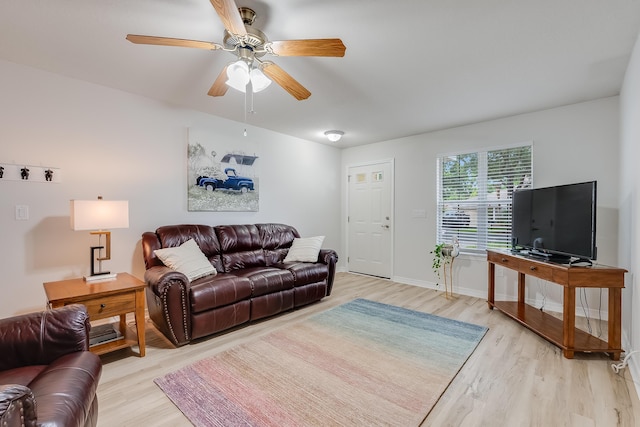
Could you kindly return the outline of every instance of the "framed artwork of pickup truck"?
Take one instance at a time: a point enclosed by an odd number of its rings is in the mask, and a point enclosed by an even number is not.
[[[188,211],[249,212],[257,212],[259,208],[259,186],[257,144],[246,138],[227,138],[217,130],[203,125],[189,128],[188,137],[188,151],[187,155],[188,163]]]

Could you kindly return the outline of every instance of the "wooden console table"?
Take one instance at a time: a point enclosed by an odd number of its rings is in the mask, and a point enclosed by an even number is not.
[[[597,265],[590,267],[571,266],[553,263],[513,254],[509,251],[499,251],[487,250],[488,270],[488,304],[490,309],[495,308],[562,349],[565,358],[574,358],[574,352],[608,352],[613,360],[619,360],[621,351],[621,296],[624,285],[624,269]],[[575,288],[608,288],[608,340],[604,341],[575,327]],[[563,286],[564,292],[562,320],[525,303],[525,275],[533,276]],[[518,301],[495,301],[495,265],[504,267],[518,272]]]

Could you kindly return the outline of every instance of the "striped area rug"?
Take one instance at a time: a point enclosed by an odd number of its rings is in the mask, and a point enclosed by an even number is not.
[[[154,381],[195,426],[395,426],[417,426],[422,422],[486,333],[488,328],[362,299],[357,299],[201,361],[159,378]]]

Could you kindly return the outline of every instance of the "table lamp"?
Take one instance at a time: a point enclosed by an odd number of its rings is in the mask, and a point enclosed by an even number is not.
[[[102,261],[111,259],[111,232],[105,230],[116,228],[128,228],[129,224],[128,211],[128,201],[111,201],[103,200],[100,195],[97,200],[70,200],[70,225],[73,230],[91,230],[90,234],[99,236],[98,246],[91,246],[91,275],[83,277],[87,281],[106,280],[116,278],[116,273],[112,274],[108,271],[102,271]],[[106,240],[104,247],[101,242],[103,234]],[[98,272],[95,268],[95,261],[98,260]],[[105,255],[102,254],[102,249],[105,249]]]

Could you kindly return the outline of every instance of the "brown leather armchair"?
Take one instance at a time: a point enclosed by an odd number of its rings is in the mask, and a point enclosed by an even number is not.
[[[81,305],[70,305],[57,309],[0,319],[0,426],[65,426],[96,426],[98,409],[96,391],[102,368],[101,358],[88,351],[90,323],[86,308]]]

